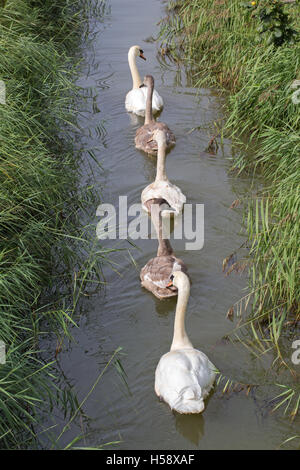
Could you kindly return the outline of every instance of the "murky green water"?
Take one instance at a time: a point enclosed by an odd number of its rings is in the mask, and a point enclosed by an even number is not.
[[[155,44],[145,40],[157,31],[156,24],[163,15],[163,4],[158,0],[112,0],[109,4],[111,8],[102,22],[96,21],[91,24],[91,36],[93,40],[83,52],[87,64],[82,71],[80,84],[87,88],[94,87],[98,93],[92,110],[79,119],[86,133],[81,142],[89,148],[97,147],[96,156],[103,168],[101,179],[103,201],[116,204],[120,195],[128,195],[128,204],[139,203],[142,189],[154,179],[155,161],[137,151],[134,146],[135,131],[142,123],[125,112],[124,103],[126,93],[131,87],[131,79],[127,61],[127,52],[131,45],[140,44],[148,61],[137,61],[141,75],[148,73],[154,74],[157,89],[164,99],[165,107],[160,119],[166,122],[176,135],[177,143],[167,158],[167,172],[169,179],[181,188],[190,203],[203,203],[205,207],[205,245],[201,251],[184,251],[184,241],[173,242],[175,253],[186,261],[192,280],[191,296],[186,321],[186,327],[194,346],[204,351],[224,375],[240,381],[255,383],[264,377],[265,367],[240,345],[235,346],[221,339],[235,326],[226,317],[227,309],[242,296],[247,283],[245,278],[235,275],[226,278],[222,272],[222,260],[243,243],[241,209],[229,210],[231,203],[247,192],[251,182],[244,178],[237,179],[228,172],[231,143],[225,139],[216,156],[204,152],[211,135],[209,124],[219,118],[221,103],[216,93],[208,89],[201,89],[199,95],[187,82],[184,72],[175,66],[162,64],[157,60]],[[212,395],[202,416],[182,416],[172,413],[166,404],[159,402],[154,392],[154,371],[160,356],[170,348],[176,300],[160,302],[140,287],[139,270],[156,252],[156,240],[136,241],[139,250],[131,250],[137,266],[133,265],[129,258],[121,255],[114,257],[120,275],[108,268],[106,272],[107,287],[96,296],[84,301],[78,329],[72,331],[76,342],[60,354],[61,367],[81,399],[87,393],[112,353],[120,345],[123,349],[122,363],[127,375],[128,390],[113,367],[109,368],[84,407],[85,413],[91,418],[82,420],[82,426],[65,433],[62,443],[67,443],[82,430],[88,436],[81,445],[93,446],[112,441],[122,441],[116,448],[124,449],[223,449],[274,448],[289,434],[289,425],[287,421],[269,414],[264,405],[266,397],[258,391],[248,397],[244,392],[223,397],[220,389]],[[189,131],[200,125],[200,130]]]

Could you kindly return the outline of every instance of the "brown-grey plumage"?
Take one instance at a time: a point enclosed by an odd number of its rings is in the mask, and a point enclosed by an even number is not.
[[[142,286],[154,294],[157,298],[162,299],[173,297],[178,295],[177,289],[174,286],[170,287],[166,287],[169,282],[171,274],[174,270],[174,266],[180,270],[187,274],[187,269],[183,261],[175,256],[168,255],[166,256],[161,256],[150,259],[146,265],[142,269],[140,275]]]
[[[169,240],[162,237],[162,227],[161,206],[167,202],[162,199],[153,199],[146,202],[151,212],[151,217],[158,235],[159,242],[157,256],[149,260],[140,273],[141,285],[154,294],[157,298],[162,299],[177,296],[177,289],[175,286],[167,287],[169,283],[172,272],[179,270],[187,274],[187,268],[183,261],[175,256]]]
[[[153,131],[156,129],[164,131],[166,135],[167,143],[167,149],[171,148],[175,145],[176,141],[175,135],[173,133],[165,123],[161,122],[156,122],[153,117],[152,108],[152,98],[154,87],[154,78],[150,75],[146,75],[142,86],[147,86],[147,96],[145,118],[145,122],[143,126],[139,128],[136,132],[135,143],[136,148],[141,150],[152,155],[157,155],[158,146],[156,142],[152,138]]]

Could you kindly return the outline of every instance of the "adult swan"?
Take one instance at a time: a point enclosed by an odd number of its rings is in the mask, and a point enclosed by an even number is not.
[[[162,356],[156,369],[155,376],[155,391],[157,395],[169,405],[171,409],[183,414],[200,413],[204,410],[204,400],[208,395],[214,384],[216,373],[215,367],[204,353],[194,348],[189,339],[185,329],[185,314],[190,292],[190,284],[187,275],[181,271],[174,271],[170,278],[171,280],[170,285],[174,285],[178,290],[178,296],[175,316],[174,331],[173,339],[170,351]]]
[[[131,72],[133,84],[132,90],[127,93],[125,101],[125,107],[128,112],[131,112],[141,116],[145,116],[147,93],[147,89],[145,86],[141,87],[142,83],[143,85],[136,63],[136,59],[138,56],[145,60],[146,60],[143,54],[143,50],[137,45],[130,47],[128,54],[128,58],[129,66]],[[154,89],[152,99],[152,110],[154,114],[161,111],[163,107],[163,101],[160,95]]]

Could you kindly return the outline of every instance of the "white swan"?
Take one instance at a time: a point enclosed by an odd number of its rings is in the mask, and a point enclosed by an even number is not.
[[[130,47],[128,54],[128,60],[129,66],[131,73],[133,82],[133,86],[132,90],[127,93],[125,101],[125,107],[128,112],[131,112],[141,116],[145,116],[146,103],[147,95],[147,87],[144,86],[140,87],[143,83],[141,79],[137,68],[136,61],[136,57],[138,56],[145,60],[146,60],[143,54],[143,50],[137,45]],[[154,90],[152,100],[152,109],[154,114],[162,110],[163,106],[163,100],[156,90]]]
[[[189,297],[190,289],[190,284],[187,275],[181,271],[177,271],[172,274],[170,284],[176,286],[178,290],[178,296],[175,317],[173,341],[169,352],[162,356],[157,366],[155,374],[155,391],[158,396],[167,403],[172,409],[184,414],[195,413],[201,413],[204,409],[204,400],[208,395],[215,381],[216,371],[215,367],[204,353],[193,348],[185,330],[185,314]]]
[[[164,199],[170,207],[170,210],[166,209],[161,212],[162,217],[173,215],[179,215],[183,208],[184,203],[186,202],[186,198],[179,188],[168,180],[165,168],[166,149],[167,145],[166,134],[163,130],[154,130],[152,139],[156,140],[158,148],[157,155],[157,169],[155,181],[149,185],[142,191],[141,197],[142,207],[150,215],[149,205],[146,204],[148,200],[155,199]]]

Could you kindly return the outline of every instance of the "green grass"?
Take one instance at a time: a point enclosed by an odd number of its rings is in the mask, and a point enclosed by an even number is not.
[[[290,372],[285,382],[286,389],[277,408],[290,403],[289,410],[294,418],[300,408],[300,390],[294,379],[298,373],[291,361],[291,338],[298,338],[299,334],[300,264],[300,104],[293,103],[292,96],[295,89],[290,88],[293,82],[300,79],[300,34],[299,27],[300,5],[298,1],[284,5],[284,10],[289,15],[291,27],[298,31],[298,40],[293,44],[286,42],[278,47],[270,43],[270,34],[258,34],[261,23],[253,8],[244,8],[251,3],[238,0],[185,0],[168,3],[168,15],[161,24],[160,36],[162,52],[178,62],[183,62],[193,77],[196,86],[215,86],[226,95],[225,114],[226,118],[225,131],[239,150],[232,158],[232,168],[236,173],[247,172],[265,182],[264,187],[249,204],[245,212],[249,249],[248,265],[249,269],[249,293],[233,307],[243,321],[234,332],[242,337],[241,341],[260,354],[270,351],[275,354],[274,365],[281,363]],[[258,0],[255,6],[260,8],[265,4],[271,4],[271,0]]]
[[[6,365],[0,365],[0,449],[37,447],[39,441],[36,430],[40,417],[45,410],[49,413],[54,406],[72,409],[76,408],[76,399],[56,386],[55,350],[49,358],[39,351],[41,338],[52,333],[58,336],[58,352],[65,338],[71,338],[71,329],[77,325],[72,318],[81,295],[86,295],[104,282],[101,267],[107,258],[106,252],[96,245],[90,228],[84,224],[85,213],[93,196],[93,190],[79,189],[80,169],[80,154],[74,147],[74,138],[77,132],[75,106],[82,92],[74,86],[77,65],[74,61],[74,51],[84,31],[84,23],[90,3],[78,0],[7,0],[4,8],[0,7],[0,79],[6,83],[6,104],[0,104],[0,340],[5,342],[7,349]]]

